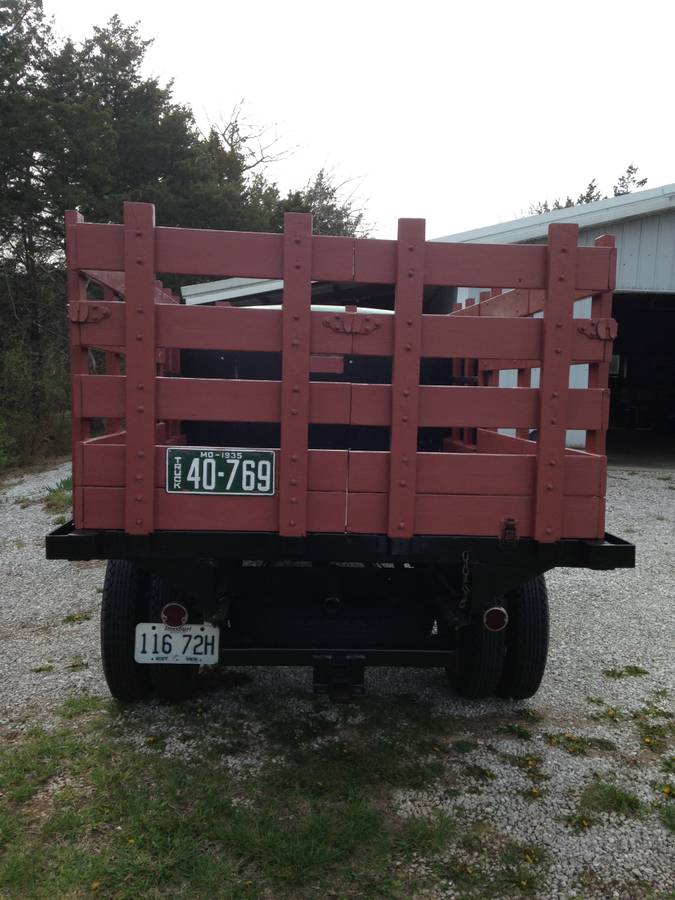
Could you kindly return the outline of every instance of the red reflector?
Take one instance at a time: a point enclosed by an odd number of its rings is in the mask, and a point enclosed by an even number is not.
[[[174,603],[169,603],[164,606],[161,612],[161,621],[166,625],[173,628],[177,628],[186,624],[188,620],[188,611],[182,604]]]
[[[491,631],[500,631],[504,629],[508,622],[508,615],[506,611],[503,607],[492,607],[485,611],[483,618],[484,626]]]

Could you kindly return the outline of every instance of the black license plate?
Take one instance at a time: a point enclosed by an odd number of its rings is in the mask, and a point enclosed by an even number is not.
[[[166,467],[166,491],[170,493],[187,493],[209,495],[255,496],[272,496],[275,491],[275,453],[270,450],[260,450],[212,448],[173,448],[167,448]]]

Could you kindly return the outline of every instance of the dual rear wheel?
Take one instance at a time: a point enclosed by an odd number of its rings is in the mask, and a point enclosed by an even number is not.
[[[136,625],[143,621],[160,622],[163,608],[170,603],[185,603],[185,597],[163,579],[146,574],[127,560],[110,560],[107,565],[101,608],[101,650],[104,675],[112,696],[123,702],[132,702],[151,696],[173,701],[187,699],[196,689],[199,667],[195,665],[139,665],[134,658]]]
[[[494,696],[520,700],[533,696],[539,688],[545,669],[548,651],[549,633],[548,597],[544,575],[538,575],[529,579],[516,589],[504,595],[502,603],[508,614],[508,623],[502,631],[489,631],[480,621],[460,628],[457,633],[457,666],[452,680],[458,693],[468,699],[479,699]]]
[[[548,598],[544,576],[537,575],[501,598],[509,616],[507,627],[501,631],[489,631],[480,621],[463,627],[457,631],[457,665],[451,679],[459,695],[470,700],[496,696],[520,700],[530,697],[539,689],[547,660],[549,628]],[[162,699],[176,701],[189,697],[196,690],[199,668],[195,665],[144,665],[136,663],[134,656],[136,624],[143,621],[160,622],[163,608],[170,603],[186,603],[185,597],[162,578],[146,574],[127,560],[110,560],[107,566],[101,609],[101,648],[104,674],[112,696],[123,702],[132,702],[153,695]]]

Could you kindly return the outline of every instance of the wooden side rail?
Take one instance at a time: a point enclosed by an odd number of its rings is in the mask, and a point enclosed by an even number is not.
[[[608,369],[616,326],[610,315],[616,251],[610,238],[600,239],[594,247],[577,247],[577,226],[552,225],[547,245],[458,245],[426,242],[423,220],[400,220],[397,241],[316,236],[308,214],[287,214],[283,234],[249,234],[156,227],[151,205],[125,203],[124,225],[92,225],[73,212],[67,215],[67,250],[73,404],[74,515],[77,527],[123,529],[130,534],[148,534],[157,529],[264,530],[295,538],[317,531],[383,534],[403,539],[419,534],[502,535],[505,522],[515,520],[517,535],[551,543],[565,537],[601,537],[604,531],[605,439],[608,417]],[[180,445],[182,424],[194,423],[280,423],[280,446],[276,448],[277,493],[271,496],[167,494],[164,483],[167,447]],[[193,275],[284,279],[282,310],[184,306],[156,280],[156,271]],[[280,381],[181,377],[179,350],[281,353],[282,372]],[[396,313],[322,312],[311,309],[313,280],[394,285]],[[309,428],[319,425],[389,429],[389,451],[315,450],[309,446]],[[502,284],[451,315],[422,315],[424,288],[429,285],[479,286]],[[311,372],[342,375],[344,357],[391,357],[392,384],[312,381]],[[450,360],[447,372],[465,384],[419,384],[423,359]],[[589,363],[589,389],[569,389],[569,366],[574,363]],[[570,451],[564,445],[567,429],[587,430],[589,454]],[[440,429],[440,453],[419,452],[420,429]],[[105,351],[106,374],[90,374],[89,347]],[[573,319],[574,300],[592,296],[592,318]],[[518,370],[517,389],[498,387],[498,372],[506,367]],[[89,422],[104,418],[108,434],[90,439]],[[102,286],[104,299],[87,299],[87,280]],[[529,387],[532,368],[541,368],[541,388]],[[498,428],[516,428],[515,439],[497,433]]]

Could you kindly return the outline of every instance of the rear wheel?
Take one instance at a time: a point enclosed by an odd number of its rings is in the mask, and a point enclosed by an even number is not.
[[[505,652],[505,631],[489,631],[480,620],[457,629],[456,666],[452,675],[449,671],[449,677],[454,683],[457,693],[462,697],[468,699],[480,699],[489,697],[495,694],[502,675]]]
[[[150,691],[149,675],[145,667],[136,663],[134,658],[135,630],[136,624],[144,619],[146,609],[148,580],[146,575],[131,563],[125,560],[111,560],[107,563],[101,607],[101,652],[104,675],[112,696],[123,702],[131,702],[141,699]]]
[[[189,698],[196,691],[200,665],[168,664],[150,664],[148,667],[153,693],[161,699],[176,702]],[[176,589],[166,580],[158,576],[152,576],[148,610],[148,622],[162,622],[162,611],[167,604],[180,604],[190,611],[190,622],[195,623],[204,619],[197,617],[191,609],[184,594]]]
[[[539,688],[546,666],[549,638],[549,618],[548,597],[544,575],[538,575],[530,579],[513,592],[509,592],[504,598],[509,617],[509,621],[506,630],[506,654],[503,672],[497,691],[499,696],[515,699],[523,699],[533,696]]]

